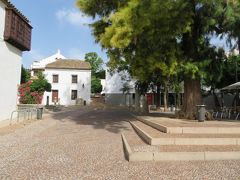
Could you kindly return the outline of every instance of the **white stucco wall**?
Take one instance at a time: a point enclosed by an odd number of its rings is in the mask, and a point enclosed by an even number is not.
[[[101,93],[102,94],[106,93],[105,92],[106,80],[105,79],[101,79],[102,90]]]
[[[130,93],[135,93],[135,83],[136,81],[132,79],[128,73],[124,71],[117,73],[119,72],[116,72],[112,74],[107,70],[106,71],[106,77],[105,84],[105,88],[104,90],[105,94],[121,94],[123,93],[121,89],[123,88],[123,84],[128,80],[131,80],[129,81],[128,81],[129,87],[131,87]]]
[[[52,90],[58,90],[58,96],[60,99],[60,104],[63,105],[75,105],[75,100],[71,100],[71,92],[72,90],[76,90],[78,91],[77,96],[78,94],[78,98],[82,98],[84,100],[89,104],[90,103],[91,83],[91,70],[82,70],[62,69],[45,69],[45,73],[44,71],[45,76],[48,81],[52,86]],[[52,92],[46,92],[45,91],[44,96],[42,103],[46,105],[47,100],[47,96],[49,96],[49,104],[51,105],[55,104],[52,101]],[[58,83],[52,83],[52,76],[56,74],[58,74]],[[76,84],[72,83],[72,75],[77,75],[78,77],[78,83]],[[84,83],[84,88],[83,86]]]
[[[20,85],[21,68],[21,64],[22,52],[8,43],[3,40],[4,29],[5,21],[5,6],[0,0],[0,86],[1,84],[0,93],[0,121],[2,120],[9,119],[13,110],[16,110],[17,100],[17,90],[19,83]]]

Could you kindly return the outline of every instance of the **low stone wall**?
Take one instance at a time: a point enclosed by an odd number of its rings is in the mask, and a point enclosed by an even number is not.
[[[19,109],[35,108],[44,108],[44,105],[36,104],[18,104],[17,106],[19,111]]]
[[[17,106],[17,110],[25,109],[34,108],[43,108],[43,112],[45,112],[45,106],[40,104],[18,104]]]

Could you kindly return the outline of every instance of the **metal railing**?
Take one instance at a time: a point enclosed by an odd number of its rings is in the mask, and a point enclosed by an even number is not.
[[[235,110],[232,108],[222,107],[224,108],[222,108],[219,110],[212,113],[213,118],[228,119],[233,119],[238,120],[239,115],[240,117],[240,112],[236,110]]]
[[[38,108],[26,108],[28,109],[24,109],[16,110],[12,111],[10,121],[10,125],[12,122],[14,113],[17,113],[17,122],[19,122],[21,112],[23,115],[23,117],[25,121],[27,117],[28,120],[33,119],[33,114],[35,111],[36,115],[36,120],[37,118]]]

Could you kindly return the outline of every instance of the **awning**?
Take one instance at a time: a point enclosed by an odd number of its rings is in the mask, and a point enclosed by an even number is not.
[[[222,90],[229,90],[240,89],[240,82],[238,82],[233,84],[232,84],[221,89]]]

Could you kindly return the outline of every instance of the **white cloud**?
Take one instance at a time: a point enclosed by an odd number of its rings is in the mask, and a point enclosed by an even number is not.
[[[92,18],[86,16],[78,10],[74,9],[60,9],[62,10],[58,10],[55,15],[59,22],[64,23],[66,22],[72,25],[79,26],[87,25],[91,23],[92,22],[93,22]]]
[[[71,59],[77,59],[84,60],[85,55],[86,53],[77,48],[72,48],[70,49],[69,49],[67,53],[67,57],[69,57]]]

